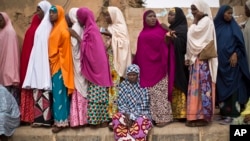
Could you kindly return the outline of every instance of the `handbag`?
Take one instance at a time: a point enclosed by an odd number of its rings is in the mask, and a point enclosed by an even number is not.
[[[214,40],[211,40],[201,52],[200,51],[199,58],[201,60],[206,60],[217,57],[217,52],[214,45]]]

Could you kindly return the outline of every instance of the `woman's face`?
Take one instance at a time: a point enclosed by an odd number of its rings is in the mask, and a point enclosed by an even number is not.
[[[36,12],[39,18],[42,19],[43,19],[44,15],[44,13],[42,9],[38,6],[37,7],[37,11]]]
[[[109,12],[104,12],[106,13],[103,13],[107,23],[110,24],[112,24],[112,20],[110,15]]]
[[[191,13],[193,14],[194,18],[195,16],[199,11],[195,5],[191,5]]]
[[[147,14],[145,21],[146,21],[147,25],[151,26],[155,26],[157,20],[156,15],[154,12],[149,12],[151,13]]]
[[[224,20],[227,21],[231,21],[232,17],[233,11],[232,9],[227,9],[229,10],[225,11],[224,16]]]
[[[136,83],[138,80],[138,74],[135,72],[131,72],[127,74],[128,80],[130,83]]]
[[[2,14],[0,14],[0,29],[3,29],[5,27],[6,23],[6,22]]]
[[[53,12],[55,11],[50,10],[50,19],[51,23],[53,23],[57,21],[58,17],[58,12]]]
[[[170,24],[174,23],[175,19],[175,15],[176,15],[174,11],[170,11],[168,15],[168,23]]]
[[[245,15],[248,17],[250,17],[250,11],[247,5],[245,5]]]

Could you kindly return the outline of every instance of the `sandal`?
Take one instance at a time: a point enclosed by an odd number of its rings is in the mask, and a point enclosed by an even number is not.
[[[187,121],[185,125],[189,127],[196,127],[196,121]]]
[[[164,122],[160,123],[156,123],[155,127],[156,126],[159,127],[163,127],[167,125],[168,124],[170,123],[167,122]]]
[[[52,131],[53,133],[57,133],[63,130],[65,128],[61,127],[54,126],[53,128],[52,126]]]
[[[109,126],[108,122],[104,122],[100,124],[100,128],[104,128]]]
[[[199,120],[195,123],[196,125],[196,127],[206,126],[210,123],[207,121],[203,120]]]
[[[222,124],[220,125],[230,125],[232,123],[233,119],[234,118],[228,117],[218,123]]]

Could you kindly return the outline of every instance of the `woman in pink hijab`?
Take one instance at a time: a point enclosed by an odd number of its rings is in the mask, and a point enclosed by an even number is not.
[[[19,50],[17,36],[10,19],[8,15],[4,12],[0,12],[0,61],[0,84],[4,86],[13,94],[17,101],[20,101],[18,100],[19,92],[18,87],[20,82],[19,69],[19,55],[20,51]]]
[[[133,63],[137,64],[141,68],[140,83],[141,87],[147,87],[149,92],[150,98],[150,111],[152,115],[152,119],[156,122],[156,126],[162,127],[173,120],[171,106],[171,96],[173,88],[174,80],[174,72],[175,64],[174,66],[175,61],[174,52],[174,48],[172,43],[165,43],[165,35],[169,32],[164,28],[162,27],[157,19],[154,11],[149,10],[144,13],[143,20],[143,28],[138,37],[137,51],[134,58]]]
[[[80,26],[84,28],[83,40],[80,45],[80,54],[81,70],[82,74],[89,82],[88,93],[87,97],[88,101],[88,123],[91,125],[96,125],[107,126],[109,121],[108,106],[108,98],[107,87],[113,86],[111,76],[108,60],[105,49],[104,43],[94,18],[93,12],[87,8],[83,7],[78,9],[77,14],[77,18]]]

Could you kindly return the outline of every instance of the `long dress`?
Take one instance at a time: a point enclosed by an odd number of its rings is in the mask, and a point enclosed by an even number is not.
[[[197,7],[198,10],[208,14],[208,15],[199,20],[198,24],[193,24],[189,27],[188,31],[187,40],[187,52],[185,56],[185,60],[189,60],[190,64],[189,73],[189,79],[187,97],[187,126],[203,126],[208,124],[212,119],[214,111],[215,99],[215,85],[217,74],[217,68],[218,62],[216,57],[205,60],[199,60],[199,54],[205,47],[209,42],[213,41],[216,49],[216,42],[214,24],[213,24],[211,11],[209,5],[202,0],[196,0],[192,3]]]
[[[250,77],[246,51],[245,47],[244,38],[241,30],[234,18],[232,18],[230,22],[225,22],[224,18],[224,14],[229,6],[225,5],[219,8],[219,10],[214,20],[216,30],[216,34],[218,50],[218,58],[219,64],[217,80],[217,88],[216,86],[217,94],[217,99],[219,103],[221,116],[229,118],[236,117],[240,116],[241,108],[240,104],[245,105],[250,95],[249,84],[250,86]],[[229,60],[233,53],[237,53],[237,64],[235,67],[231,67]]]
[[[27,72],[23,83],[22,88],[26,89],[30,89],[33,91],[34,107],[34,119],[33,126],[39,126],[43,125],[46,126],[50,126],[52,121],[51,108],[51,79],[49,63],[48,54],[48,40],[50,32],[51,32],[52,26],[49,20],[49,9],[52,5],[47,1],[42,1],[38,4],[44,12],[44,16],[40,24],[36,30],[35,33],[33,47],[30,56],[27,68]]]
[[[71,127],[82,126],[86,124],[87,124],[87,104],[88,106],[87,93],[88,83],[81,73],[80,54],[80,46],[76,38],[72,37],[71,38],[72,52],[74,68],[74,79],[75,89],[73,93],[71,98],[70,111],[70,125]],[[69,17],[71,21],[73,24],[72,28],[81,38],[83,33],[84,32],[77,21],[76,13],[78,9],[79,8],[71,8],[69,12]]]
[[[181,8],[174,8],[173,13],[175,13],[175,20],[174,22],[170,24],[169,28],[175,31],[177,36],[176,38],[172,38],[174,44],[175,52],[175,64],[176,70],[174,82],[174,87],[172,97],[172,104],[171,102],[173,113],[173,118],[176,119],[182,119],[186,118],[186,101],[188,85],[188,67],[184,65],[186,64],[184,62],[185,58],[184,57],[186,52],[187,32],[188,27],[186,17],[183,12]]]
[[[147,87],[149,92],[150,98],[150,106],[152,118],[156,123],[160,125],[169,123],[173,120],[171,104],[172,98],[172,94],[174,82],[174,73],[175,67],[174,62],[175,58],[174,53],[174,47],[172,43],[167,44],[164,39],[165,35],[168,31],[162,27],[158,21],[156,23],[153,27],[149,26],[146,22],[146,16],[154,11],[149,10],[144,13],[143,19],[143,23],[144,27],[140,33],[138,39],[137,50],[134,58],[133,63],[138,65],[141,69],[140,78],[140,83],[141,87],[145,88]]]
[[[20,66],[20,85],[22,86],[26,73],[30,55],[33,45],[35,32],[37,28],[41,22],[41,20],[38,16],[37,14],[35,15],[34,15],[30,26],[27,30],[25,34],[23,45],[21,53]],[[33,90],[23,89],[22,88],[21,93],[20,109],[21,111],[21,121],[31,123],[34,121],[34,107]]]
[[[1,43],[0,52],[0,84],[6,87],[13,95],[16,99],[19,105],[20,101],[20,90],[18,86],[20,82],[20,78],[19,73],[20,72],[19,68],[20,64],[19,62],[20,51],[19,49],[17,35],[12,25],[11,20],[8,15],[4,12],[0,12],[4,19],[6,24],[0,31],[0,45]]]
[[[69,95],[73,93],[74,89],[74,82],[72,54],[71,49],[70,38],[70,34],[68,30],[68,26],[65,17],[63,8],[60,6],[56,5],[56,8],[58,12],[58,18],[54,25],[50,34],[49,41],[49,57],[50,67],[52,78],[52,85],[53,105],[54,125],[58,127],[65,127],[69,125],[70,104]]]

